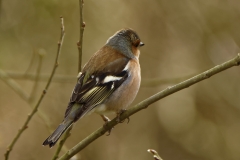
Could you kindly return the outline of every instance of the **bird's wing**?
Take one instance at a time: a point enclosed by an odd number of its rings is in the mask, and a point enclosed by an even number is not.
[[[78,104],[82,104],[81,106],[81,110],[77,116],[75,121],[90,111],[96,106],[100,104],[110,96],[128,77],[129,75],[127,70],[126,67],[129,61],[129,59],[122,57],[123,58],[119,58],[108,64],[105,68],[100,71],[96,71],[90,74],[86,72],[82,73],[79,78],[77,83],[72,93],[68,107],[65,113],[65,118],[69,114],[72,109],[73,104],[78,103]]]

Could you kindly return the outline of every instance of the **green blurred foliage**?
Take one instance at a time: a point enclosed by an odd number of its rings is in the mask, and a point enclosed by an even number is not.
[[[140,60],[143,79],[164,78],[179,78],[201,72],[233,57],[239,52],[240,34],[240,2],[236,0],[216,0],[206,1],[188,0],[176,1],[172,0],[112,1],[103,0],[99,1],[86,0],[84,6],[84,20],[86,24],[83,47],[83,63],[87,61],[93,53],[99,49],[113,33],[124,27],[130,27],[137,31],[145,45],[142,49]],[[240,88],[239,82],[240,78],[239,68],[235,67],[230,69],[202,82],[168,97],[131,117],[130,124],[121,124],[114,128],[110,137],[104,136],[91,144],[76,156],[80,159],[113,159],[117,160],[130,159],[137,159],[141,160],[152,159],[152,155],[147,153],[147,149],[152,148],[156,150],[164,160],[240,160],[240,108],[239,104]],[[57,49],[57,44],[60,34],[60,16],[64,17],[66,34],[60,59],[60,64],[56,74],[70,76],[77,75],[77,61],[78,53],[76,43],[79,37],[79,10],[78,1],[35,0],[31,1],[1,0],[0,17],[0,68],[7,72],[12,71],[22,73],[26,71],[30,63],[32,55],[36,50],[42,49],[46,51],[43,64],[42,74],[50,74]],[[3,158],[4,152],[31,110],[28,104],[24,101],[4,83],[0,80],[0,154]],[[28,160],[33,159],[51,159],[57,147],[50,149],[41,145],[44,139],[50,134],[41,118],[36,114],[26,130],[20,138],[10,155],[10,159]],[[40,108],[45,114],[53,130],[61,121],[73,87],[75,83],[58,83],[54,82],[51,86]],[[99,116],[93,114],[82,119],[75,125],[71,135],[66,144],[69,149],[103,124]],[[142,86],[134,104],[172,84],[168,83],[154,88]],[[27,80],[17,80],[23,89],[30,93],[34,82]],[[29,71],[31,73],[36,73],[37,60],[36,58]],[[38,98],[46,82],[41,82],[36,92]]]

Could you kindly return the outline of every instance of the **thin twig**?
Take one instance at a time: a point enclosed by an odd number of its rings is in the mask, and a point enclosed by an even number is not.
[[[42,66],[43,56],[42,54],[38,54],[39,56],[39,61],[36,73],[36,75],[33,87],[30,95],[29,100],[30,103],[33,102],[35,98],[37,93],[37,89],[39,85],[39,79],[41,71]]]
[[[180,77],[166,78],[161,78],[147,79],[143,79],[141,83],[141,87],[155,87],[168,84],[172,84],[177,83],[193,76],[197,74],[195,73],[196,74],[191,74],[184,76]],[[32,74],[30,73],[26,74],[14,72],[8,71],[9,72],[4,71],[8,74],[9,77],[8,78],[18,79],[22,79],[27,80],[34,81],[36,77],[36,74]],[[70,76],[62,75],[55,75],[53,81],[51,82],[64,83],[72,83],[76,81],[76,76],[74,76],[68,75]],[[50,75],[45,74],[41,74],[39,77],[39,81],[47,81],[49,76]]]
[[[28,128],[28,124],[32,118],[35,113],[37,112],[38,108],[44,97],[47,92],[48,89],[51,83],[51,81],[57,68],[59,63],[58,64],[58,59],[60,54],[61,48],[63,41],[65,32],[64,29],[64,24],[63,19],[64,18],[60,17],[61,21],[61,33],[59,43],[58,41],[58,46],[57,53],[55,61],[52,72],[47,83],[45,88],[42,93],[36,105],[32,111],[28,116],[22,127],[19,129],[17,135],[16,135],[11,143],[7,149],[6,153],[5,154],[5,160],[8,160],[9,155],[13,148],[15,144],[23,132],[24,130]]]
[[[4,72],[4,71],[0,69],[0,77],[9,87],[13,89],[13,91],[19,95],[23,100],[27,102],[32,109],[35,107],[31,104],[29,102],[28,94],[20,87],[18,83],[17,83],[8,76],[9,75]],[[39,108],[37,113],[39,117],[40,118],[41,118],[44,123],[45,123],[46,127],[50,134],[51,133],[53,132],[53,129],[52,129],[48,118],[44,112]],[[68,150],[66,146],[63,146],[63,150],[66,151]]]
[[[19,84],[9,77],[9,75],[4,71],[0,69],[0,79],[1,79],[11,88],[12,88],[15,93],[20,96],[23,100],[27,102],[31,108],[35,108],[34,107],[33,105],[29,103],[29,98],[30,96],[21,88]],[[38,108],[38,113],[39,117],[43,120],[46,125],[48,130],[50,131],[48,132],[52,132],[53,131],[50,126],[48,122],[49,122],[48,118],[46,117],[45,113],[44,113],[39,109]]]
[[[80,36],[79,40],[77,44],[79,56],[78,63],[78,74],[81,70],[82,60],[82,50],[83,46],[82,48],[83,42],[83,34],[85,26],[85,22],[83,20],[83,7],[84,3],[83,0],[79,0],[80,14]],[[71,135],[70,133],[71,129],[72,131],[73,125],[70,127],[69,127],[65,134],[60,142],[58,147],[57,150],[54,155],[53,160],[57,159],[59,156],[59,154],[63,145],[69,136]]]
[[[154,160],[164,160],[158,155],[160,154],[156,153],[158,152],[152,149],[151,149],[146,150],[150,153],[154,154],[153,155]]]
[[[11,78],[7,73],[0,69],[0,79],[2,79],[8,86],[14,90],[14,92],[16,92],[23,100],[28,101],[29,97],[28,93],[27,93],[22,89],[18,83],[17,83],[12,79]]]
[[[82,60],[82,56],[83,40],[83,34],[85,26],[85,22],[83,20],[83,7],[84,3],[83,0],[79,0],[80,14],[80,34],[79,41],[77,43],[78,51],[79,55],[78,66],[78,74],[81,70]]]
[[[32,67],[33,66],[36,55],[36,50],[34,49],[32,53],[32,56],[29,64],[25,72],[25,74],[29,73],[29,72]]]
[[[9,71],[5,71],[6,74],[8,74],[8,78],[16,79],[25,80],[35,81],[36,75],[37,74],[31,73],[27,73],[27,74],[15,72]],[[73,76],[69,75],[70,76],[62,75],[55,75],[53,80],[52,81],[52,82],[65,83],[71,83],[76,82],[77,75]],[[49,77],[49,74],[41,74],[39,77],[39,81],[47,81]]]
[[[240,54],[238,54],[238,56],[220,65],[218,65],[202,73],[175,85],[167,88],[144,100],[138,104],[126,111],[119,117],[118,122],[116,117],[105,126],[100,128],[91,134],[76,145],[61,157],[59,160],[66,160],[71,158],[72,157],[91,143],[98,138],[103,135],[109,130],[115,126],[117,125],[119,120],[122,121],[127,118],[143,109],[145,109],[150,105],[159,100],[174,93],[189,87],[190,86],[208,78],[218,73],[234,66],[238,66],[240,63]]]
[[[59,156],[59,154],[64,144],[67,139],[71,134],[71,130],[73,126],[72,124],[67,130],[63,137],[59,143],[59,145],[55,153],[53,158],[51,159],[53,160],[57,160],[57,159]]]
[[[3,14],[2,9],[2,0],[0,0],[0,22],[1,24],[2,16],[2,12]]]
[[[34,108],[34,106],[31,106],[33,105],[29,103],[29,97],[30,97],[20,86],[20,85],[13,80],[9,76],[6,72],[0,69],[0,79],[1,79],[11,88],[12,88],[15,93],[20,96],[23,100],[27,102],[31,108]],[[49,131],[50,132],[52,132],[53,131],[48,123],[48,120],[44,113],[39,109],[38,110],[38,114],[39,116],[44,122],[46,124]]]

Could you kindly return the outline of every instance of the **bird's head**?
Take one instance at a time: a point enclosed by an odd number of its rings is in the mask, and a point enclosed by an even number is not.
[[[130,58],[139,57],[140,52],[139,49],[140,47],[144,45],[144,44],[140,39],[140,38],[137,33],[134,30],[127,28],[123,29],[118,31],[112,36],[108,39],[106,45],[108,45],[116,49],[122,53],[123,54]]]

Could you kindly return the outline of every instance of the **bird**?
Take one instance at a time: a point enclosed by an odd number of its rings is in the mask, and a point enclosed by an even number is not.
[[[118,31],[107,40],[106,44],[95,53],[84,66],[82,70],[78,75],[78,80],[72,92],[65,114],[64,118],[57,128],[43,143],[44,146],[48,144],[50,148],[54,146],[61,136],[70,126],[81,118],[93,112],[98,113],[107,124],[111,120],[104,115],[107,113],[116,113],[119,121],[119,117],[134,100],[139,90],[141,81],[141,70],[139,62],[140,51],[140,47],[144,46],[144,44],[134,29],[125,28]]]

